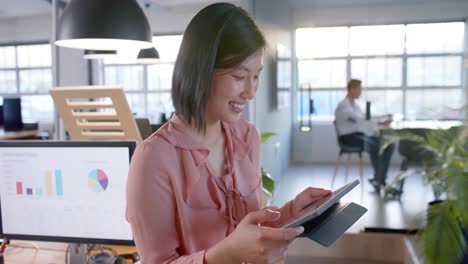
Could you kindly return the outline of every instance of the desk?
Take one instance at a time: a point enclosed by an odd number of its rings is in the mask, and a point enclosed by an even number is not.
[[[17,140],[32,139],[36,139],[38,131],[36,130],[30,130],[10,131],[6,131],[2,128],[0,128],[0,140]]]
[[[414,240],[411,236],[396,234],[361,233],[357,234],[345,234],[333,246],[326,248],[306,238],[299,238],[290,244],[285,263],[290,264],[329,263],[357,263],[361,264],[380,263],[422,263],[415,259],[413,246],[408,242]],[[21,264],[25,263],[32,264],[61,264],[65,263],[65,252],[67,244],[63,243],[57,243],[35,242],[41,248],[37,251],[34,246],[25,241],[12,241],[12,246],[7,248],[5,259],[5,264]],[[134,251],[135,247],[119,246],[112,247],[120,253],[130,253]]]
[[[390,128],[395,130],[400,129],[414,129],[418,128],[423,129],[448,129],[452,127],[461,126],[463,125],[462,121],[455,120],[451,121],[442,121],[432,120],[429,120],[425,121],[394,121],[390,124]]]
[[[9,246],[8,245],[4,254],[4,260],[5,264],[40,264],[44,263],[51,264],[61,264],[65,263],[65,255],[68,244],[64,243],[46,242],[28,241],[12,240]],[[132,253],[136,251],[135,247],[129,246],[106,246],[111,247],[120,254]],[[99,251],[91,251],[91,255],[99,253]]]

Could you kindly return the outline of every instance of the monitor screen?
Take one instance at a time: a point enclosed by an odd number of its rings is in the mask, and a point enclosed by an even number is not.
[[[136,142],[108,141],[103,142],[53,141],[5,141],[0,143],[0,230],[3,237],[14,239],[25,239],[79,243],[121,244],[128,245],[134,244],[131,229],[125,217],[125,189],[130,159],[135,147]]]
[[[7,131],[18,131],[23,129],[22,115],[21,108],[21,98],[4,98],[3,101],[3,122],[4,130]]]

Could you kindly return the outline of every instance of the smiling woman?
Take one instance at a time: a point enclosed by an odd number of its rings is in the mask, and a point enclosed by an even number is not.
[[[175,110],[190,124],[194,123],[196,128],[200,130],[205,130],[206,121],[205,116],[207,101],[212,90],[212,82],[224,75],[230,75],[240,78],[247,77],[245,72],[251,73],[258,81],[258,72],[262,66],[263,49],[266,43],[262,34],[254,22],[244,10],[234,6],[236,8],[207,15],[209,9],[203,9],[190,23],[184,34],[174,71],[172,92]],[[244,60],[256,53],[256,60],[250,59],[250,66]],[[258,65],[253,65],[253,60]],[[207,27],[210,23],[213,26]],[[247,19],[242,19],[244,15]]]
[[[239,119],[244,108],[247,103],[254,98],[258,85],[259,75],[262,69],[263,50],[259,49],[243,61],[239,66],[232,69],[215,69],[214,71],[212,83],[212,89],[207,102],[207,121],[209,122],[213,120],[223,120],[231,123],[236,121]]]
[[[290,242],[302,232],[303,228],[277,228],[290,219],[305,206],[327,194],[325,190],[309,188],[281,208],[260,209],[263,203],[263,192],[260,168],[260,137],[255,127],[242,118],[242,112],[246,104],[255,97],[262,68],[265,40],[260,30],[246,11],[232,4],[221,3],[211,5],[201,10],[192,20],[185,31],[175,66],[172,85],[172,96],[175,114],[168,123],[139,145],[132,159],[127,186],[127,218],[131,225],[136,245],[143,263],[275,263],[283,258]]]

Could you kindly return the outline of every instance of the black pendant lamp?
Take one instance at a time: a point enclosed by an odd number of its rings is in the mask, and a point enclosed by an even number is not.
[[[85,50],[85,52],[83,58],[86,59],[98,59],[113,58],[117,57],[117,52],[112,50]]]
[[[160,56],[158,52],[155,47],[151,47],[153,48],[143,49],[139,51],[137,58],[137,63],[145,63],[147,64],[159,62]]]
[[[71,48],[94,50],[116,50],[122,48],[133,48],[140,49],[152,47],[152,36],[149,24],[143,11],[135,0],[72,0],[66,7],[59,21],[57,33],[57,38],[56,45]]]

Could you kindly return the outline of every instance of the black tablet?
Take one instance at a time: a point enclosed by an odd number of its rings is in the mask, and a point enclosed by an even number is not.
[[[330,194],[314,202],[308,206],[304,208],[301,212],[299,212],[298,216],[287,223],[282,227],[284,228],[295,227],[299,226],[320,215],[333,205],[339,202],[341,198],[360,183],[359,179],[349,183],[334,191]]]

